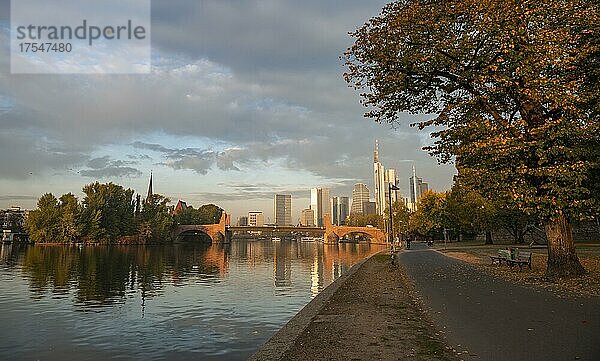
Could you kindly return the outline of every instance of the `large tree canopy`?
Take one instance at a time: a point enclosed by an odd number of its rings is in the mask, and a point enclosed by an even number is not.
[[[434,119],[418,124],[422,128],[434,125],[435,144],[427,149],[443,162],[455,161],[461,181],[491,199],[499,199],[543,220],[549,239],[548,275],[580,275],[583,271],[574,250],[569,220],[598,213],[598,175],[600,155],[599,86],[599,10],[596,2],[591,0],[526,1],[520,0],[404,0],[388,4],[380,15],[372,19],[354,33],[357,42],[346,52],[348,72],[345,76],[350,85],[362,91],[363,103],[369,109],[366,116],[381,122],[397,123],[401,112],[438,114]]]

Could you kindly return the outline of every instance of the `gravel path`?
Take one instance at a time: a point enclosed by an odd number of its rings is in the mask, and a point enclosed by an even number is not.
[[[444,330],[449,343],[458,351],[464,360],[545,360],[600,360],[600,298],[560,298],[546,290],[523,287],[498,278],[464,262],[447,257],[420,244],[413,244],[413,248],[400,254],[400,261],[406,269],[428,313],[432,317],[437,328]]]

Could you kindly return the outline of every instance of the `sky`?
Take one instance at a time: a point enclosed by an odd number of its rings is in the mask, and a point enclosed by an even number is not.
[[[431,142],[428,132],[409,127],[409,123],[431,117],[426,115],[402,115],[403,123],[395,128],[365,118],[359,95],[343,81],[344,63],[340,58],[354,40],[348,34],[381,11],[385,1],[335,0],[152,0],[151,23],[152,71],[148,74],[34,75],[10,74],[10,21],[9,0],[0,0],[0,208],[15,206],[32,209],[42,194],[50,192],[58,196],[70,192],[80,197],[83,185],[96,181],[117,183],[142,194],[146,194],[150,172],[154,173],[154,191],[168,197],[175,203],[179,198],[196,207],[209,203],[217,204],[236,218],[252,210],[261,210],[272,220],[274,193],[292,194],[293,220],[299,219],[301,209],[308,207],[311,187],[329,187],[333,196],[350,196],[354,183],[363,182],[373,191],[373,152],[375,140],[380,140],[380,161],[387,167],[397,169],[402,193],[408,194],[410,170],[414,163],[419,175],[436,191],[449,190],[455,170],[452,165],[440,165],[421,148]]]

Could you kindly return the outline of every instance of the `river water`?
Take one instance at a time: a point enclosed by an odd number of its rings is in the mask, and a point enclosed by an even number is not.
[[[326,245],[315,243],[234,240],[230,245],[208,245],[190,243],[168,246],[132,246],[122,247],[90,246],[82,247],[1,245],[0,258],[0,360],[165,360],[242,360],[248,357],[325,287],[359,261],[383,247],[364,244]]]

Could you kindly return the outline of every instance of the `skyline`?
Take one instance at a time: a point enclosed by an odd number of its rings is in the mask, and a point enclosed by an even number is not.
[[[371,185],[371,152],[374,139],[380,139],[382,164],[397,169],[403,195],[409,193],[404,175],[409,174],[410,164],[402,159],[411,159],[419,164],[419,174],[430,181],[432,188],[442,190],[449,188],[454,172],[453,166],[440,166],[420,148],[430,143],[428,133],[406,126],[395,129],[364,119],[359,97],[343,80],[344,66],[339,57],[353,41],[348,33],[379,12],[385,2],[348,1],[341,7],[332,2],[307,1],[300,4],[290,1],[269,2],[251,1],[235,5],[219,2],[180,1],[177,5],[155,2],[152,11],[152,74],[145,75],[10,75],[8,46],[0,48],[0,209],[15,205],[31,209],[43,193],[63,194],[71,192],[80,197],[83,185],[96,181],[117,183],[145,195],[151,169],[154,175],[154,190],[176,202],[181,199],[196,207],[208,203],[215,203],[236,217],[252,209],[262,209],[271,219],[273,193],[285,193],[293,195],[293,220],[309,204],[311,187],[331,188],[331,195],[350,195],[353,185],[360,182]],[[8,1],[0,0],[0,40],[8,42]],[[404,115],[415,121],[430,118],[426,115]]]

